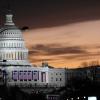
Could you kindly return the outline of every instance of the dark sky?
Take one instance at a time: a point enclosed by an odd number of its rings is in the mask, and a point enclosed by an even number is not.
[[[43,61],[44,60],[48,61],[49,63],[57,67],[58,66],[63,66],[61,67],[67,66],[76,67],[80,65],[83,62],[98,60],[100,59],[100,0],[1,0],[0,5],[0,26],[3,24],[4,14],[6,11],[7,5],[10,4],[10,7],[14,15],[14,20],[15,24],[21,28],[24,26],[29,26],[27,27],[31,28],[23,33],[25,41],[26,44],[29,49],[29,57],[31,61],[31,63],[39,63]]]
[[[2,0],[0,3],[0,15],[2,15],[5,10],[4,10],[7,6],[10,3],[12,11],[16,16],[16,23],[22,27],[23,25],[28,26],[31,28],[49,27],[61,25],[72,23],[80,21],[91,20],[100,19],[100,1],[98,0]],[[2,19],[1,21],[0,23],[2,23]]]

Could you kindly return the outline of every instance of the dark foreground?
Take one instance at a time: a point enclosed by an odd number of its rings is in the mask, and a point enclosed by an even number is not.
[[[37,93],[32,93],[30,94],[23,91],[19,88],[17,87],[12,87],[8,88],[4,86],[1,86],[0,89],[0,98],[3,98],[0,100],[46,100],[45,97],[45,95],[41,93],[35,94]]]
[[[48,94],[50,95],[52,94],[57,95],[60,97],[56,99],[57,98],[53,99],[51,97],[51,99],[49,98],[48,100],[83,100],[88,100],[88,96],[96,96],[97,98],[97,100],[100,100],[100,84],[98,83],[90,83],[90,82],[86,84],[81,84],[78,82],[79,83],[71,84],[71,86],[67,86],[56,90],[55,88],[51,93]],[[32,89],[33,88],[27,89],[29,92],[23,91],[25,90],[18,87],[6,87],[5,85],[1,85],[3,86],[0,86],[0,100],[46,100],[46,96],[48,93],[45,93],[37,91],[31,91]]]

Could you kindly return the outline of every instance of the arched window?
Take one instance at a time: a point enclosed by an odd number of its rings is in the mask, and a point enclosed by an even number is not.
[[[11,47],[10,43],[9,42],[9,47]]]
[[[4,51],[2,54],[2,60],[4,60]]]
[[[15,54],[15,61],[16,59],[16,52],[14,52]]]
[[[11,53],[13,54],[13,58],[11,59],[15,60],[15,52]]]
[[[1,42],[1,47],[3,47],[2,44]]]
[[[6,59],[6,53],[4,53],[4,59]]]
[[[25,60],[25,52],[23,52],[23,60]]]
[[[13,53],[11,53],[11,58],[13,61]]]
[[[3,61],[3,53],[1,53],[1,58]]]
[[[17,42],[17,46],[18,48],[18,44]]]
[[[21,52],[18,52],[18,60],[21,60]]]
[[[21,60],[23,60],[23,52],[21,52]]]
[[[14,47],[16,48],[16,43],[14,43]]]
[[[10,59],[8,57],[8,53],[6,53],[6,59]]]
[[[3,48],[3,44],[2,42],[2,46]]]
[[[11,47],[13,47],[13,42],[12,45]]]
[[[0,61],[2,59],[2,55],[0,51]]]
[[[10,53],[8,53],[8,55],[9,61],[11,58],[10,57]]]

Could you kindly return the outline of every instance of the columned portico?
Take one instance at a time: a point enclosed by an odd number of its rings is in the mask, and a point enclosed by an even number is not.
[[[29,62],[28,61],[28,50],[25,46],[21,30],[17,27],[15,25],[12,18],[13,18],[13,15],[11,14],[6,14],[6,18],[5,18],[6,20],[4,25],[0,30],[0,60],[6,60],[6,65],[10,65],[15,66],[13,65],[18,65],[19,62],[20,64],[21,65],[26,65],[31,66]],[[4,62],[0,62],[1,66],[3,63]]]

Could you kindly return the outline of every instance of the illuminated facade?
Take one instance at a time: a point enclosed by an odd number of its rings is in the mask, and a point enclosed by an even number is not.
[[[5,26],[0,29],[0,65],[5,73],[4,74],[4,79],[8,87],[9,86],[13,86],[15,85],[24,87],[22,86],[45,86],[60,87],[65,86],[65,70],[63,69],[49,68],[48,64],[46,63],[44,63],[44,65],[40,67],[33,67],[28,61],[28,50],[25,46],[21,30],[17,27],[15,25],[12,19],[13,15],[11,14],[7,14],[6,17],[6,21],[4,25]]]
[[[30,66],[30,65],[27,59],[28,57],[28,51],[25,46],[24,43],[23,37],[21,32],[22,31],[18,29],[15,25],[12,19],[13,15],[11,14],[7,14],[6,17],[6,21],[4,25],[5,26],[1,28],[0,31],[0,61],[1,59],[0,65],[25,65]]]

